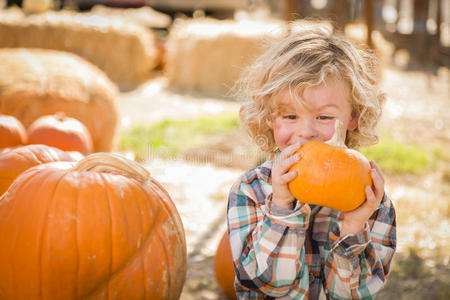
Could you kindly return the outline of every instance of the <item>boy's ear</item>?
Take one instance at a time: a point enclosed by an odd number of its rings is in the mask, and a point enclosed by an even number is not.
[[[356,113],[352,113],[351,119],[348,125],[348,130],[351,131],[355,130],[358,126],[358,121],[359,117]]]
[[[273,129],[273,118],[271,115],[270,117],[266,119],[266,126],[267,124],[269,128]]]

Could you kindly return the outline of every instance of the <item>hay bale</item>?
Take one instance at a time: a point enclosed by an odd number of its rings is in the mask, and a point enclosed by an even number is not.
[[[163,13],[157,11],[148,6],[144,6],[139,8],[117,8],[109,7],[102,5],[96,5],[91,9],[91,13],[94,14],[111,18],[119,18],[124,20],[128,22],[132,22],[140,24],[145,26],[149,28],[168,28],[171,23],[171,17]]]
[[[322,28],[331,32],[334,32],[334,27],[332,21],[326,20],[303,19],[302,19],[298,19],[289,23],[289,30],[291,33],[295,33],[299,31],[301,31],[308,28],[313,28],[322,27]]]
[[[207,19],[195,19],[193,20],[177,20],[171,30],[167,41],[166,74],[172,87],[182,91],[195,91],[215,95],[226,95],[229,90],[235,83],[243,69],[250,64],[267,49],[269,43],[281,38],[286,32],[285,24],[280,22],[240,21],[222,21]]]
[[[42,13],[47,11],[53,8],[53,1],[51,0],[23,0],[22,6],[24,11],[28,13]]]
[[[80,120],[90,131],[93,141],[95,151],[111,151],[113,147],[113,141],[118,121],[116,105],[116,99],[118,95],[118,89],[101,70],[79,57],[70,53],[50,50],[30,49],[0,49],[0,113],[15,116],[27,127],[40,116],[62,112],[69,116]]]
[[[116,18],[110,19],[96,15],[71,12],[49,12],[39,15],[32,15],[22,18],[0,18],[0,47],[14,47],[41,48],[68,51],[77,54],[93,63],[101,69],[124,90],[131,88],[148,78],[150,72],[156,65],[158,60],[155,39],[152,31],[144,26],[133,23],[127,23]]]
[[[22,9],[16,6],[13,6],[6,9],[0,9],[0,23],[5,21],[10,22],[18,22],[22,20],[25,16],[25,14]]]

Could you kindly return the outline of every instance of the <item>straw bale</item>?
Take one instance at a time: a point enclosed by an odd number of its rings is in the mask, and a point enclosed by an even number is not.
[[[71,53],[51,50],[16,48],[5,48],[0,50],[0,113],[15,116],[27,127],[40,116],[63,112],[68,116],[78,119],[87,127],[92,137],[95,151],[111,151],[118,121],[118,116],[116,105],[118,90],[115,84],[99,69],[87,61]]]
[[[148,78],[149,73],[156,65],[158,60],[155,39],[152,31],[144,26],[115,19],[110,19],[96,15],[71,12],[66,11],[58,12],[53,11],[38,15],[31,15],[21,19],[17,18],[0,18],[0,47],[14,47],[41,48],[68,51],[79,55],[85,58],[106,72],[107,75],[123,89],[128,89]]]
[[[23,10],[16,6],[13,6],[6,9],[0,9],[0,21],[14,22],[18,22],[22,20],[25,16],[25,14],[23,11]]]
[[[42,13],[49,10],[53,7],[53,1],[51,0],[23,0],[22,6],[24,11],[28,13]]]
[[[198,92],[215,95],[226,95],[229,90],[235,83],[243,69],[250,64],[267,49],[270,43],[280,39],[286,32],[286,25],[281,22],[266,22],[245,20],[241,21],[234,21],[230,20],[224,21],[206,19],[177,20],[171,29],[167,41],[166,74],[172,87],[181,91]]]
[[[294,33],[298,31],[303,30],[307,28],[314,28],[321,27],[332,32],[334,32],[334,27],[332,21],[326,20],[303,19],[302,19],[298,19],[289,23],[289,28],[290,32]]]
[[[102,5],[96,5],[91,9],[91,13],[94,14],[104,16],[109,18],[114,17],[120,18],[129,22],[134,22],[145,26],[149,28],[168,28],[171,23],[171,17],[163,13],[157,11],[148,6],[144,6],[139,8],[117,8],[109,7]]]

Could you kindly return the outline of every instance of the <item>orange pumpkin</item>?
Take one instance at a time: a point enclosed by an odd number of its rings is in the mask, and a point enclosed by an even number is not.
[[[184,283],[186,268],[186,246],[183,226],[179,215],[167,192],[155,181],[143,167],[118,155],[105,153],[95,153],[77,162],[55,162],[36,166],[19,175],[8,190],[0,199],[0,280],[0,299],[178,299]]]
[[[216,278],[220,288],[229,299],[237,299],[234,284],[235,275],[232,258],[228,234],[227,230],[223,235],[218,246],[214,260],[214,267]]]
[[[88,154],[92,152],[93,147],[91,135],[86,127],[81,122],[76,119],[66,116],[62,113],[56,113],[58,114],[42,116],[33,122],[28,129],[28,144],[43,144],[55,147],[65,151],[77,151],[83,154]]]
[[[13,116],[5,115],[0,115],[0,148],[4,148],[11,147],[19,145],[25,145],[27,142],[27,133],[24,127],[20,121]]]
[[[297,152],[300,154],[300,160],[291,167],[290,171],[297,170],[297,177],[289,183],[289,190],[295,198],[304,203],[324,206],[341,211],[350,211],[360,206],[365,200],[365,186],[372,185],[372,180],[370,174],[370,165],[367,159],[358,151],[346,148],[342,138],[342,123],[338,120],[335,130],[335,135],[329,142],[325,143],[317,141],[306,142]]]
[[[0,195],[4,193],[19,174],[28,169],[34,166],[48,162],[63,161],[74,161],[80,159],[82,155],[77,152],[69,153],[71,152],[65,152],[56,148],[44,145],[30,145],[26,146],[18,147],[15,148],[0,154]]]

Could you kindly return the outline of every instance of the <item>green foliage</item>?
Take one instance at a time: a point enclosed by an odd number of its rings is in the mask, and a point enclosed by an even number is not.
[[[393,173],[405,173],[420,174],[426,171],[431,166],[432,166],[436,159],[436,152],[417,145],[402,143],[389,138],[387,139],[382,139],[377,145],[361,149],[361,152],[370,160],[374,160],[377,164],[384,172]]]
[[[216,116],[209,116],[186,120],[174,119],[167,119],[150,126],[139,125],[121,134],[119,145],[121,151],[132,151],[137,160],[144,160],[151,155],[158,155],[167,158],[174,157],[185,150],[202,144],[209,138],[214,135],[239,128],[238,114],[226,113]]]

